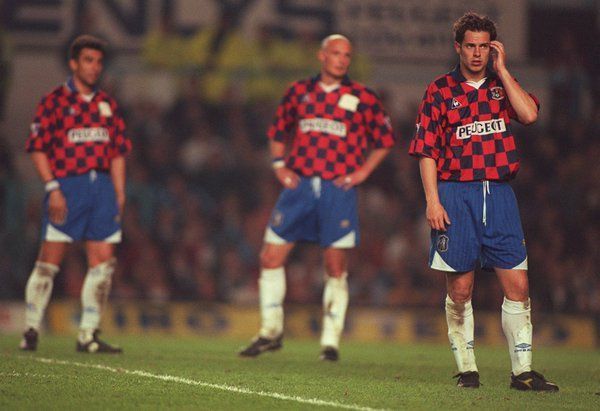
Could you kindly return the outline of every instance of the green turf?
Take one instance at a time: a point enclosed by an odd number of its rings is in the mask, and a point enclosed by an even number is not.
[[[435,345],[403,346],[386,343],[343,343],[340,363],[325,363],[318,361],[318,342],[286,340],[282,352],[265,354],[257,359],[240,359],[234,354],[246,342],[220,338],[183,338],[152,336],[129,336],[109,339],[122,344],[126,354],[116,356],[80,354],[75,352],[73,337],[42,336],[38,352],[25,354],[16,349],[19,337],[15,336],[0,336],[0,409],[140,409],[269,410],[342,409],[334,406],[308,404],[291,400],[270,398],[251,393],[232,392],[204,385],[187,385],[181,381],[164,381],[127,372],[137,370],[157,375],[168,375],[198,382],[232,386],[256,392],[260,391],[376,409],[600,409],[600,352],[569,349],[537,349],[534,354],[536,369],[560,385],[560,393],[526,393],[509,390],[509,356],[504,347],[478,347],[477,355],[483,386],[477,390],[457,388],[453,379],[454,361],[448,347]],[[74,362],[107,366],[120,372],[74,365]],[[44,358],[66,361],[70,364],[40,362]]]

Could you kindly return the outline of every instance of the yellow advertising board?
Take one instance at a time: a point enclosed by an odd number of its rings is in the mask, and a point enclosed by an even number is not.
[[[205,305],[189,303],[152,304],[140,302],[136,303],[112,303],[103,317],[102,329],[107,333],[114,334],[124,333],[129,334],[171,334],[185,336],[224,336],[243,339],[253,337],[259,328],[260,316],[258,308],[217,304]],[[348,313],[344,338],[363,342],[384,341],[403,343],[447,343],[446,323],[443,311],[351,307]],[[534,318],[534,343],[547,346],[595,347],[598,341],[593,319],[568,316],[540,315]],[[285,331],[287,338],[318,338],[321,324],[321,309],[318,305],[286,306]],[[77,301],[58,301],[51,304],[48,311],[48,328],[50,332],[62,334],[77,332],[80,307]],[[502,331],[500,313],[481,312],[475,315],[475,333],[478,344],[505,344],[505,339]]]

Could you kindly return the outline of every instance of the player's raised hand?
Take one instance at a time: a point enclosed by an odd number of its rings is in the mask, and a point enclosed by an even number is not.
[[[50,222],[56,225],[62,225],[66,220],[67,214],[68,212],[66,200],[61,190],[57,189],[50,192],[49,196],[48,209]]]
[[[439,203],[428,204],[426,210],[426,218],[431,228],[435,230],[442,231],[446,231],[446,226],[452,224],[447,213],[442,204],[438,202]]]
[[[300,180],[299,176],[295,172],[290,169],[286,167],[283,167],[275,169],[275,174],[277,178],[280,182],[285,188],[294,189],[298,187]]]
[[[490,42],[490,46],[492,49],[493,68],[497,72],[502,69],[505,69],[506,59],[506,55],[505,51],[504,46],[501,42],[495,40]]]

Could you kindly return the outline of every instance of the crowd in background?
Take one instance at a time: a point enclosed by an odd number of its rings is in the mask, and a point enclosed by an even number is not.
[[[118,268],[114,277],[111,298],[129,300],[142,299],[158,302],[181,300],[257,304],[258,257],[266,224],[280,189],[272,171],[265,132],[274,114],[278,96],[283,94],[284,86],[257,82],[241,97],[239,79],[249,75],[233,62],[227,71],[181,67],[163,67],[156,49],[176,50],[161,33],[150,36],[143,52],[150,67],[181,70],[181,90],[172,106],[166,108],[148,99],[140,100],[123,107],[134,148],[128,160],[127,206],[123,218],[124,240],[117,250]],[[568,59],[549,62],[551,102],[543,102],[542,110],[551,110],[548,124],[518,128],[516,133],[522,159],[521,170],[513,185],[519,201],[528,247],[532,299],[536,308],[549,312],[600,313],[600,253],[596,250],[600,243],[600,108],[597,95],[592,94],[592,116],[581,117],[581,89],[598,89],[597,78],[590,73],[569,44],[565,44]],[[350,253],[349,272],[351,303],[396,307],[441,307],[445,294],[444,276],[427,268],[429,230],[424,216],[425,206],[417,162],[406,153],[414,128],[417,106],[413,112],[391,113],[399,143],[381,166],[360,189],[361,245]],[[14,165],[14,155],[5,139],[0,139],[0,213],[0,298],[20,299],[38,247],[41,185],[24,185]],[[295,248],[287,268],[287,303],[320,303],[324,271],[318,246],[309,244]],[[71,247],[55,283],[55,295],[78,298],[86,266],[80,247]],[[493,273],[478,272],[473,303],[478,308],[498,309],[502,302],[502,293]],[[292,44],[266,42],[253,45],[259,50],[300,50]],[[290,79],[283,75],[276,77],[283,85]],[[286,67],[277,67],[278,72],[290,74]],[[119,100],[119,89],[108,89]],[[207,66],[223,64],[212,58]],[[379,90],[384,100],[394,98]],[[305,67],[302,76],[314,74]],[[176,55],[164,61],[178,62]],[[214,77],[226,72],[227,78]],[[235,57],[235,40],[231,39]]]

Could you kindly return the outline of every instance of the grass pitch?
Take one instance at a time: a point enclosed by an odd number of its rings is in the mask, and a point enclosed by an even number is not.
[[[361,410],[380,409],[600,409],[600,352],[573,349],[537,348],[534,353],[534,367],[560,386],[559,393],[518,392],[508,388],[510,369],[507,349],[503,347],[477,347],[477,357],[483,386],[479,389],[458,389],[451,377],[455,369],[452,354],[447,346],[431,345],[405,346],[388,343],[366,343],[343,342],[340,363],[318,362],[318,341],[287,339],[281,352],[264,354],[256,359],[243,359],[236,355],[237,350],[248,342],[223,338],[180,338],[165,336],[145,336],[107,337],[108,341],[120,344],[126,352],[122,355],[81,354],[75,352],[75,337],[42,335],[37,353],[25,353],[16,349],[20,337],[2,335],[0,339],[0,409],[135,409],[272,410],[345,409]]]

